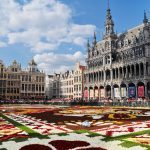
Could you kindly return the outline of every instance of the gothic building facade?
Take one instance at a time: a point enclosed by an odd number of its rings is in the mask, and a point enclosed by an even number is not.
[[[22,69],[20,64],[15,60],[12,62],[12,64],[7,67],[4,64],[2,60],[0,60],[0,100],[9,99],[34,99],[44,99],[45,97],[45,73],[38,70],[37,65],[34,60],[33,58],[29,63],[29,65],[27,69],[25,70]]]
[[[111,14],[110,8],[108,8],[107,11],[105,25],[105,33],[101,41],[96,41],[96,36],[95,32],[92,44],[88,42],[87,47],[88,55],[86,60],[87,68],[84,74],[85,81],[84,90],[84,99],[90,99],[113,98],[111,99],[118,98],[128,97],[132,98],[145,97],[150,97],[150,23],[147,18],[145,11],[144,14],[144,18],[142,24],[131,29],[125,32],[117,35],[114,31],[114,23]]]

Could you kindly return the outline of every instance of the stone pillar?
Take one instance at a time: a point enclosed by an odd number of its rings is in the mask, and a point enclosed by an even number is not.
[[[120,68],[118,68],[118,79],[120,79],[121,78],[120,73]]]
[[[144,85],[145,85],[145,97],[148,97],[147,86],[146,82]]]
[[[129,88],[128,84],[126,84],[126,88],[127,92],[126,90],[127,94],[126,92],[127,99],[129,96],[128,92]]]
[[[137,87],[139,86],[135,85],[136,91],[136,100],[138,97],[138,88]]]
[[[111,68],[110,72],[111,76],[111,83],[113,80],[113,70]]]
[[[106,97],[106,86],[104,86],[104,97]]]
[[[112,84],[111,87],[111,98],[114,99],[114,89]]]
[[[106,74],[105,70],[103,71],[104,75],[104,83],[106,80]]]
[[[126,78],[130,77],[129,76],[128,67],[126,67]]]
[[[124,70],[122,66],[122,78],[124,78]]]
[[[103,58],[103,66],[105,66],[105,55]]]

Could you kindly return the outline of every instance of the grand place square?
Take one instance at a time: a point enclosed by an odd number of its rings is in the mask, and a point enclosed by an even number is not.
[[[7,0],[7,2],[0,2],[0,17],[2,20],[0,38],[3,42],[0,42],[1,58],[0,63],[0,150],[129,150],[150,150],[150,24],[149,20],[150,16],[148,2],[137,2],[132,13],[133,3],[121,2],[119,0],[113,1],[100,1],[91,3],[92,0],[76,0],[76,2],[64,0],[33,0],[29,1],[19,0]],[[102,23],[98,28],[97,21],[93,22],[99,19],[98,14]],[[124,28],[124,26],[129,28],[125,30],[119,28]],[[123,8],[128,9],[125,14]],[[15,50],[22,48],[19,52]],[[97,9],[102,13],[97,13]],[[8,39],[8,45],[5,43]],[[12,52],[10,55],[10,46]],[[141,12],[142,8],[146,9]],[[127,15],[130,11],[131,15]],[[13,62],[10,58],[14,58]],[[142,19],[139,14],[142,14]],[[76,50],[81,48],[83,50]]]

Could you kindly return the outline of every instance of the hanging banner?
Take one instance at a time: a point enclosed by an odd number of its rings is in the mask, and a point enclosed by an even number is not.
[[[126,87],[121,87],[121,97],[126,97],[127,95]]]
[[[105,97],[104,90],[105,89],[100,89],[100,97],[103,98]]]
[[[114,97],[120,98],[118,97],[120,97],[120,93],[119,88],[114,88]]]
[[[144,97],[144,86],[138,86],[138,97]]]
[[[98,89],[95,89],[95,98],[98,98]]]
[[[136,91],[135,87],[129,87],[128,93],[130,98],[131,98],[136,96]]]
[[[85,90],[84,93],[84,97],[87,98],[88,98],[88,90]]]
[[[94,90],[92,89],[90,89],[90,98],[93,98],[94,96]]]

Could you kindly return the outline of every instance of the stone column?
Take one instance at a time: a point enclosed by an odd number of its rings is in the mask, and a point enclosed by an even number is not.
[[[128,98],[129,97],[128,94],[128,84],[126,84],[126,97]]]
[[[111,98],[114,99],[114,89],[112,84],[111,87]]]
[[[122,66],[122,78],[124,78],[124,70]]]
[[[139,86],[135,85],[136,91],[136,100],[138,97],[138,88],[137,87]]]
[[[106,86],[104,86],[104,97],[106,97]]]
[[[103,58],[103,66],[105,66],[105,55]]]
[[[118,68],[118,79],[120,79],[121,78],[120,73],[120,68]]]
[[[103,71],[104,75],[104,83],[106,80],[106,74],[105,70]]]
[[[111,83],[113,80],[113,70],[111,68],[110,72],[111,76]]]
[[[128,67],[126,67],[126,80],[129,76]]]

